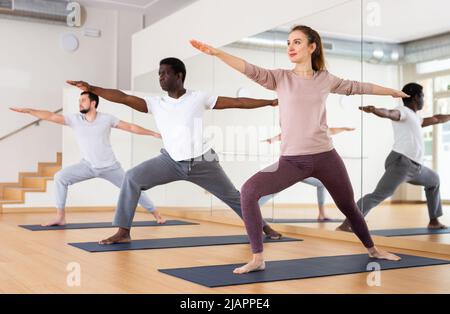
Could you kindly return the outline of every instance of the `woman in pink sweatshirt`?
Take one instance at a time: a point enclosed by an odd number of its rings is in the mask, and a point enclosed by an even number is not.
[[[259,172],[250,178],[243,186],[241,192],[241,202],[244,220],[254,258],[247,264],[234,270],[236,274],[264,270],[265,266],[263,255],[262,219],[258,201],[262,196],[277,193],[308,177],[315,177],[323,183],[338,207],[351,223],[352,229],[368,251],[370,257],[381,259],[398,260],[401,258],[375,247],[363,216],[355,203],[353,189],[343,162],[335,150],[328,131],[326,116],[326,100],[329,93],[352,95],[358,94],[389,95],[393,97],[409,97],[400,91],[372,84],[346,80],[337,77],[326,71],[324,53],[320,36],[317,32],[309,27],[300,25],[291,30],[287,43],[287,53],[290,60],[296,66],[291,70],[281,69],[269,70],[258,67],[218,49],[194,40],[191,41],[192,46],[207,54],[217,57],[230,66],[264,87],[277,92],[279,103],[281,130],[281,156],[276,167],[270,167]]]

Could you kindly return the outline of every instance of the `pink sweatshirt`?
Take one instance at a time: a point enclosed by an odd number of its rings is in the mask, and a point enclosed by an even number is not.
[[[326,70],[316,72],[311,79],[300,77],[291,70],[278,69],[274,70],[269,70],[261,68],[246,62],[245,67],[245,75],[257,83],[268,89],[276,91],[278,96],[280,115],[281,137],[281,155],[286,156],[315,154],[329,151],[333,149],[333,144],[331,138],[328,134],[328,129],[326,115],[326,101],[329,93],[333,93],[349,95],[362,94],[371,94],[373,84],[341,79],[331,74]]]

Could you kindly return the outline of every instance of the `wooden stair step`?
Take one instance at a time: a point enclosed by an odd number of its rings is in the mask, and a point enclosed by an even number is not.
[[[36,188],[16,187],[4,187],[3,190],[3,199],[10,200],[15,200],[19,199],[22,200],[24,199],[24,193],[27,192],[45,192],[45,188]]]
[[[28,192],[46,192],[47,181],[54,179],[54,175],[62,168],[62,152],[56,152],[56,162],[38,162],[38,172],[20,172],[18,182],[8,183],[0,183],[0,208],[2,204],[9,204],[24,203],[25,193]]]
[[[28,177],[23,177],[21,183],[22,181],[22,186],[26,188],[36,188],[45,189],[48,180],[52,180],[54,178],[50,176],[26,176]]]
[[[20,172],[19,175],[19,177],[30,176],[35,176],[40,174],[37,172]]]
[[[50,166],[42,167],[40,170],[40,175],[43,176],[51,176],[53,177],[57,171],[61,170],[61,166],[57,165],[53,165],[55,166]]]
[[[59,165],[62,165],[62,154],[63,153],[59,152],[57,154],[57,162],[55,162]]]
[[[39,162],[38,166],[41,167],[45,167],[60,166],[57,162]]]
[[[36,188],[25,187],[19,186],[16,187],[12,186],[7,186],[3,188],[6,190],[12,189],[17,190],[22,190],[27,191],[36,190],[40,190]]]
[[[12,200],[0,199],[0,204],[21,204],[24,202],[21,200]]]
[[[44,176],[38,172],[31,172],[29,173],[20,173],[20,177],[24,178],[25,177],[50,177],[48,176]]]

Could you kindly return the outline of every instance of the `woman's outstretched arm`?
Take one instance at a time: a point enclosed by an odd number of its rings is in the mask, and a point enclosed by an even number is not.
[[[372,95],[386,95],[391,96],[395,98],[406,98],[411,97],[402,91],[377,85],[375,84],[371,84],[372,86]]]
[[[191,45],[195,48],[206,54],[217,57],[225,63],[239,72],[244,73],[245,71],[245,61],[242,59],[227,53],[221,50],[196,40],[190,40]]]
[[[335,76],[328,72],[328,76],[330,80],[330,92],[339,94],[348,95],[359,95],[363,94],[368,95],[384,95],[391,96],[395,98],[406,98],[410,96],[399,90],[394,89],[385,87],[371,83],[362,82],[350,80],[343,79]]]
[[[279,72],[276,70],[270,70],[259,67],[251,64],[242,59],[227,53],[221,50],[201,42],[194,40],[189,41],[193,47],[197,49],[206,54],[217,57],[225,63],[231,67],[245,75],[249,78],[255,82],[268,89],[272,90],[276,90],[277,84],[277,76]]]

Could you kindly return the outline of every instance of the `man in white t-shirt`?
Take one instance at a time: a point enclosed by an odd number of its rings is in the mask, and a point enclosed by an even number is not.
[[[137,125],[125,122],[107,113],[98,112],[99,97],[93,93],[87,92],[82,92],[79,101],[79,113],[62,115],[47,111],[24,108],[11,108],[13,111],[30,114],[40,119],[68,126],[73,129],[81,152],[82,160],[77,164],[66,167],[56,173],[54,179],[57,214],[57,218],[42,226],[66,225],[65,212],[65,207],[68,189],[68,186],[83,181],[94,178],[102,178],[112,183],[119,188],[121,187],[125,172],[116,158],[111,146],[110,139],[111,128],[115,128],[137,134],[153,136],[160,139],[160,134],[143,128]],[[165,221],[156,210],[153,203],[145,194],[139,195],[139,203],[155,217],[158,223],[164,223]]]
[[[415,83],[409,83],[403,87],[402,91],[409,95],[409,98],[403,98],[404,106],[399,106],[392,110],[383,109],[372,106],[359,107],[365,112],[374,114],[380,117],[392,120],[394,135],[394,145],[392,150],[385,162],[385,167],[386,171],[378,183],[374,192],[366,195],[357,202],[358,207],[362,210],[363,214],[367,215],[370,210],[392,195],[400,184],[407,182],[414,185],[424,186],[426,194],[428,211],[430,220],[428,226],[431,229],[444,229],[448,227],[439,222],[438,217],[443,216],[440,194],[440,181],[437,173],[423,165],[424,147],[421,128],[436,124],[443,123],[450,121],[450,115],[443,115],[439,114],[428,118],[423,118],[419,116],[417,112],[423,109],[424,103],[423,87]],[[351,226],[347,220],[336,230],[347,231],[351,231]]]
[[[278,100],[262,100],[243,98],[218,97],[202,91],[185,90],[184,85],[186,74],[185,64],[180,60],[175,58],[167,58],[160,61],[159,78],[161,88],[168,93],[167,95],[142,98],[126,94],[120,91],[93,86],[81,81],[68,81],[68,83],[83,90],[92,92],[108,100],[126,105],[138,111],[153,114],[157,126],[162,136],[164,147],[160,155],[144,162],[131,169],[126,173],[119,199],[113,224],[119,227],[118,232],[111,237],[99,242],[103,244],[108,244],[131,241],[130,232],[139,193],[156,186],[180,180],[188,181],[200,186],[220,199],[229,206],[242,218],[240,193],[234,186],[219,164],[217,155],[203,134],[203,115],[206,110],[234,108],[250,109],[266,106],[274,106],[278,105]],[[281,235],[264,222],[263,230],[266,235],[277,240]]]

